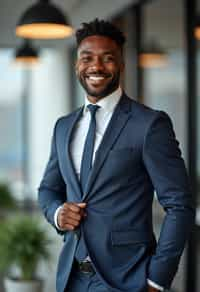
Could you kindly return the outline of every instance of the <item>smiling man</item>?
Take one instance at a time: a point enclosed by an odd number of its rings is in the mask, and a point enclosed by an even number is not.
[[[121,88],[120,78],[124,69],[123,48],[125,41],[125,35],[110,23],[97,19],[89,23],[85,23],[76,33],[77,50],[76,74],[86,93],[84,106],[67,116],[59,119],[55,126],[52,142],[51,154],[39,190],[39,202],[46,218],[64,238],[64,244],[60,255],[57,273],[57,292],[151,292],[161,291],[170,287],[177,270],[180,259],[194,219],[194,215],[185,167],[170,119],[166,113],[148,108],[130,99]],[[159,200],[166,213],[158,242],[155,239],[152,223],[152,203],[155,190]]]

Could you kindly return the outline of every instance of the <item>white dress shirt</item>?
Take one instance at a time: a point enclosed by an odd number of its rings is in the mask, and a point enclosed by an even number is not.
[[[119,101],[122,94],[121,88],[116,89],[113,93],[98,101],[96,104],[100,106],[100,107],[96,113],[96,134],[94,146],[93,159],[93,163],[95,158],[95,154],[101,142],[106,129],[114,111]],[[71,155],[75,170],[79,179],[80,177],[80,173],[82,156],[85,142],[87,134],[89,128],[90,120],[91,116],[87,105],[91,103],[86,96],[85,99],[85,104],[82,117],[79,120],[76,126],[72,141],[70,147]],[[157,290],[163,291],[163,288],[155,283],[148,279],[148,284],[153,287],[159,289]],[[63,207],[61,205],[56,211],[54,217],[55,225],[59,230],[57,219],[59,210]],[[88,256],[86,260],[91,260]]]

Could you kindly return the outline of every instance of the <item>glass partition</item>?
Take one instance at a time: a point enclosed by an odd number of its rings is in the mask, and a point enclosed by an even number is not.
[[[1,139],[0,148],[0,182],[8,184],[9,186],[18,185],[22,182],[22,177],[23,149],[22,140],[22,122],[21,118],[22,108],[22,97],[24,88],[23,77],[22,71],[19,68],[14,62],[14,51],[11,49],[1,49],[0,52],[0,135]]]

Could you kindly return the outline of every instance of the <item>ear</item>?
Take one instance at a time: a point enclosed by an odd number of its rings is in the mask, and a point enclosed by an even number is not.
[[[78,70],[78,60],[76,60],[74,64],[75,72],[77,76]]]

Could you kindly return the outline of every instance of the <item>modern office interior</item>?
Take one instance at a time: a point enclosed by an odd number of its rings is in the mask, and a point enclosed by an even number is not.
[[[97,17],[103,19],[111,21],[115,24],[125,33],[127,40],[124,54],[125,58],[125,70],[123,78],[123,85],[127,94],[145,105],[168,112],[172,120],[174,127],[190,177],[192,194],[196,209],[195,227],[191,232],[190,240],[186,247],[170,292],[196,292],[200,291],[200,218],[200,155],[198,150],[200,146],[200,81],[200,34],[197,30],[200,25],[200,0],[100,0],[51,0],[67,17],[73,29],[78,28],[82,22],[87,22]],[[37,216],[50,238],[50,258],[48,262],[41,260],[36,272],[43,280],[43,292],[55,292],[56,267],[59,253],[63,243],[61,238],[45,220],[37,205],[37,190],[49,156],[51,141],[54,125],[58,117],[65,115],[82,105],[84,101],[84,93],[76,78],[74,66],[76,58],[76,47],[74,34],[62,39],[31,39],[28,45],[33,47],[36,53],[37,60],[29,64],[17,59],[17,53],[27,40],[16,35],[16,28],[21,16],[37,0],[0,0],[0,135],[1,139],[0,148],[0,198],[3,186],[8,188],[17,203],[18,210],[12,209],[5,212],[0,205],[0,211],[4,214],[0,219],[5,221],[5,217],[12,217],[13,213],[28,216]],[[155,234],[158,238],[164,213],[155,196],[153,208]],[[4,272],[0,272],[0,291],[5,292],[3,286]]]

